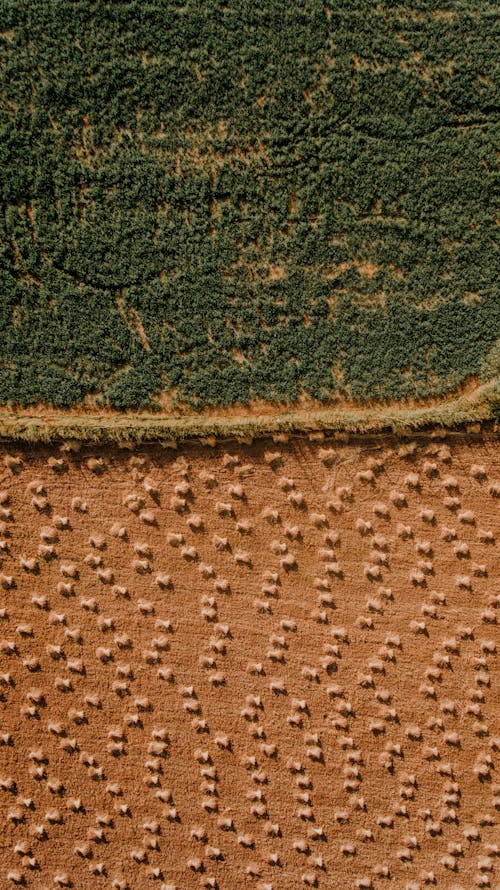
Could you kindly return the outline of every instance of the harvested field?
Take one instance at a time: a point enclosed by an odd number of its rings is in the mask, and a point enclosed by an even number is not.
[[[0,816],[2,823],[0,887],[142,888],[283,890],[287,888],[447,888],[498,887],[499,744],[497,541],[500,464],[497,436],[484,434],[419,436],[413,442],[377,436],[344,442],[299,438],[246,445],[187,446],[177,453],[157,446],[135,450],[5,446],[1,461],[0,622]]]

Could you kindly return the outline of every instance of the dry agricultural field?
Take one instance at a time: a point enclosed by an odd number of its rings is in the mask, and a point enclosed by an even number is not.
[[[278,437],[253,444],[188,445],[179,452],[153,445],[135,450],[7,446],[1,462],[0,751],[1,887],[62,888],[277,890],[307,887],[466,890],[498,886],[499,742],[497,550],[500,458],[494,433],[417,435],[414,441],[385,437],[346,440]]]

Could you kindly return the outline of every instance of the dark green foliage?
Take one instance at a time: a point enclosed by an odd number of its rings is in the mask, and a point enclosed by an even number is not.
[[[444,9],[429,0],[398,3],[357,0],[327,6],[320,0],[268,0],[260,5],[251,0],[117,0],[0,0],[0,195],[0,403],[26,406],[39,402],[61,407],[92,401],[119,409],[156,407],[161,393],[197,408],[266,399],[293,403],[304,393],[320,401],[416,398],[444,394],[491,367],[500,324],[495,245],[495,146],[499,136],[495,105],[498,33],[494,5],[458,0]]]

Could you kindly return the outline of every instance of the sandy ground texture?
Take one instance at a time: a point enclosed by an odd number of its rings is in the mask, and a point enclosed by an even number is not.
[[[176,452],[158,447],[136,451],[7,447],[0,458],[0,822],[0,887],[61,888],[276,890],[307,888],[499,888],[500,743],[498,665],[498,511],[500,455],[494,434],[417,438],[414,442],[385,438],[346,443],[300,439],[244,445],[191,446]]]

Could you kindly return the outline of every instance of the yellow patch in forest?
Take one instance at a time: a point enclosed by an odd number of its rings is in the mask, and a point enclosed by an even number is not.
[[[359,274],[365,277],[372,278],[380,271],[381,271],[382,267],[375,264],[369,261],[361,261],[355,260],[354,265],[357,270]]]
[[[274,281],[280,280],[284,278],[286,274],[285,268],[282,265],[277,264],[273,265],[270,265],[268,275],[269,280]]]
[[[233,357],[239,365],[243,365],[248,362],[248,360],[245,355],[235,348],[232,348],[231,352]]]
[[[473,305],[479,303],[481,300],[481,295],[475,292],[467,292],[462,296],[462,301],[467,305]]]
[[[128,329],[140,339],[142,345],[147,352],[152,351],[148,341],[146,333],[139,315],[135,308],[127,305],[124,297],[121,293],[116,300],[117,307]]]
[[[330,268],[324,269],[323,273],[323,277],[329,280],[333,280],[337,278],[352,265],[348,262],[341,262],[338,266]]]
[[[453,17],[453,11],[450,9],[434,9],[431,14],[433,18],[440,20],[448,21],[452,21]]]
[[[161,64],[162,58],[159,54],[150,54],[144,50],[140,54],[141,65],[145,68],[151,65],[157,65]]]

